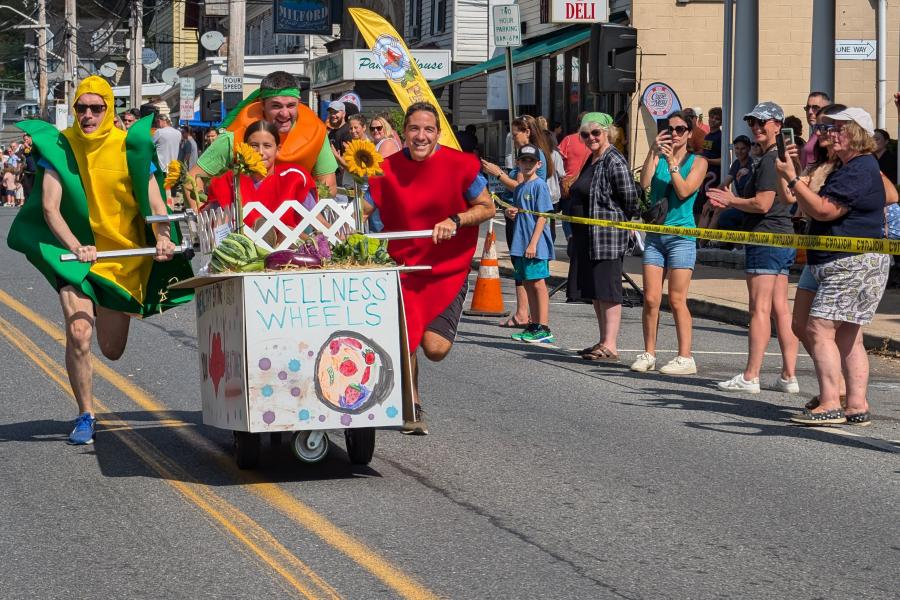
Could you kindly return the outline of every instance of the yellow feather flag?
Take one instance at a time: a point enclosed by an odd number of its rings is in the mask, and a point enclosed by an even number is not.
[[[430,87],[421,73],[405,43],[390,23],[374,12],[360,8],[348,8],[349,12],[381,68],[398,102],[404,111],[414,102],[428,102],[435,106],[439,114],[441,134],[438,142],[442,145],[459,150],[460,146],[451,127]]]

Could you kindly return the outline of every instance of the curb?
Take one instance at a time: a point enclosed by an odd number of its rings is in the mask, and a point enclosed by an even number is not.
[[[688,298],[688,308],[693,316],[704,318],[742,327],[749,327],[750,313],[745,309],[712,302],[705,300]],[[863,332],[864,347],[871,353],[890,356],[900,356],[900,340]],[[568,280],[564,277],[552,275],[546,280],[551,289]],[[501,275],[512,278],[514,271],[511,267],[501,264],[499,268]],[[662,297],[662,308],[668,310],[668,296],[665,292]],[[473,259],[471,265],[473,270],[478,271],[479,260]]]

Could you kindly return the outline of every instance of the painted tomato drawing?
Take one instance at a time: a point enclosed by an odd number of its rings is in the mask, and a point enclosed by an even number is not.
[[[316,361],[315,372],[315,383],[317,395],[320,401],[332,410],[349,414],[359,414],[382,402],[393,388],[394,373],[390,357],[381,347],[372,340],[358,333],[349,331],[340,331],[332,334],[319,350]]]

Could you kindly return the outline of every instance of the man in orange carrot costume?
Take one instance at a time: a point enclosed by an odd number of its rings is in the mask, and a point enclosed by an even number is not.
[[[260,88],[245,99],[228,115],[223,123],[225,129],[202,154],[190,172],[191,176],[216,176],[226,172],[232,160],[235,145],[244,141],[244,132],[251,123],[260,120],[265,120],[276,125],[279,129],[281,146],[276,157],[276,164],[290,163],[299,165],[313,174],[318,183],[326,185],[333,193],[336,189],[335,172],[339,166],[333,155],[327,138],[325,126],[315,113],[300,102],[300,92],[296,79],[285,71],[276,71],[266,76],[260,83]]]

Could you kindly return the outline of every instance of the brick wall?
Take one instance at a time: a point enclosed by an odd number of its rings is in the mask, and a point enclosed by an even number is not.
[[[662,81],[673,87],[684,105],[702,107],[704,111],[721,104],[722,76],[723,5],[719,3],[699,3],[677,4],[675,0],[633,0],[632,17],[643,56],[640,63],[641,92],[649,82]],[[809,89],[812,16],[812,0],[759,0],[759,99],[777,101],[788,115],[793,114],[803,118],[803,109]],[[835,74],[836,97],[842,103],[865,107],[875,117],[876,61],[836,61]],[[836,39],[876,39],[875,4],[869,0],[836,0]],[[887,83],[889,95],[898,90],[898,25],[900,21],[900,2],[889,3]],[[636,93],[632,103],[632,125],[637,133],[636,145],[632,152],[637,162],[643,160],[651,136],[636,109],[641,97]],[[889,103],[887,114],[888,130],[894,132],[897,126],[896,112]]]

